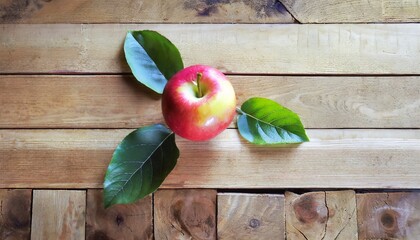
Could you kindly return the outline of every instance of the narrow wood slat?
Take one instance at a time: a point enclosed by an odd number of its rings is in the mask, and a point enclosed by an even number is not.
[[[153,225],[152,202],[152,197],[149,196],[132,204],[125,205],[115,205],[107,209],[104,209],[103,200],[103,191],[95,189],[88,189],[87,194],[86,237],[87,240],[106,239],[145,239],[143,240],[153,239]]]
[[[218,239],[222,240],[227,239],[245,239],[249,240],[256,239],[285,239],[285,226],[284,197],[283,195],[267,194],[253,194],[231,193],[222,193],[218,195],[218,224],[217,222]]]
[[[52,239],[72,239],[76,240],[85,239],[85,223],[86,201],[86,191],[64,190],[33,190],[32,222],[31,239],[35,240]]]
[[[0,76],[0,128],[134,128],[163,121],[160,98],[137,82],[132,76]],[[420,128],[420,77],[294,77],[250,76],[228,76],[235,88],[239,105],[251,97],[256,96],[270,98],[295,111],[300,115],[305,126],[309,128]]]
[[[236,129],[228,129],[210,142],[192,142],[177,137],[177,143],[180,149],[181,155],[177,165],[164,183],[163,187],[170,188],[417,188],[420,184],[418,174],[420,170],[420,130],[311,130],[307,132],[312,141],[298,145],[270,146],[263,147],[250,144],[241,139]],[[131,130],[0,130],[0,188],[55,188],[59,187],[72,188],[101,188],[107,166],[117,145]]]
[[[287,239],[295,239],[299,240],[312,239],[358,240],[356,206],[356,197],[354,191],[338,191],[316,192],[311,192],[300,195],[289,192],[285,193],[286,225],[286,231]]]
[[[209,240],[216,239],[216,190],[159,190],[154,195],[154,230],[156,239],[186,239]]]
[[[420,192],[401,192],[383,193],[369,193],[357,194],[357,206],[359,237],[362,239],[401,239],[414,240],[419,238],[420,234]]]
[[[30,239],[31,214],[32,190],[28,189],[0,189],[0,239],[8,240],[19,239]]]
[[[420,24],[331,25],[322,25],[224,24],[189,24],[167,25],[100,24],[94,25],[60,24],[1,24],[0,29],[0,73],[114,73],[129,72],[122,49],[123,43],[127,30],[140,29],[151,29],[159,31],[170,39],[180,49],[186,66],[199,63],[213,66],[225,72],[236,73],[303,74],[420,74]]]
[[[316,1],[296,0],[280,0],[285,6],[300,23],[357,23],[355,22],[362,23],[370,22],[374,23],[383,22],[420,22],[420,4],[418,0],[370,0],[366,1],[362,0],[349,0],[345,1],[337,0],[320,0]]]
[[[28,2],[4,0],[0,2],[0,23],[113,23],[117,22],[130,23],[292,23],[294,20],[281,3],[271,0],[267,1],[251,0],[207,1],[162,0],[148,1],[118,0],[111,1],[93,0],[74,0],[70,1],[62,0],[47,1],[43,0],[33,0]]]

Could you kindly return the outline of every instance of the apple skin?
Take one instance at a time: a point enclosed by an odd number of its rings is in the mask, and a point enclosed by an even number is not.
[[[195,141],[205,141],[213,138],[229,126],[235,116],[236,106],[236,98],[234,90],[230,82],[223,73],[216,69],[209,66],[201,65],[195,65],[186,68],[176,73],[168,82],[163,92],[162,101],[162,112],[166,123],[171,130],[176,134],[184,138]],[[202,97],[200,97],[199,89],[201,89]],[[199,88],[197,82],[197,78],[199,83]]]

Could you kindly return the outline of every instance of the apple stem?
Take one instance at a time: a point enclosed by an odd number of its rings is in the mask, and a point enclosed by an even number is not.
[[[198,72],[197,75],[196,81],[198,90],[198,96],[199,98],[203,97],[202,91],[201,90],[200,81],[202,77],[202,73]]]

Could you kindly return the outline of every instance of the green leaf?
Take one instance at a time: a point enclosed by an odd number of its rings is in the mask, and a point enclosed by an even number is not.
[[[175,135],[171,130],[160,124],[156,124],[135,130],[125,137],[115,150],[113,156],[106,173],[104,184],[104,204],[106,208],[115,204],[124,204],[131,203],[148,195],[156,190],[175,166],[179,155],[179,151],[175,143]]]
[[[157,32],[149,30],[144,30],[142,31],[130,31],[127,33],[124,45],[124,51],[127,62],[130,67],[133,74],[138,81],[160,94],[162,93],[167,82],[175,73],[184,68],[181,56],[177,48],[166,38]]]
[[[247,140],[252,143],[259,144],[264,144],[299,143],[309,141],[303,126],[298,115],[290,110],[282,106],[275,101],[263,98],[251,98],[244,103],[238,111],[238,118],[237,123],[240,134]]]

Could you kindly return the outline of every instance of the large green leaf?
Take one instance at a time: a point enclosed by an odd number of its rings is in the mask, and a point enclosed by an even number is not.
[[[251,98],[244,103],[238,111],[238,118],[237,123],[240,134],[248,141],[257,144],[269,144],[292,143],[297,143],[309,141],[303,126],[298,115],[290,110],[282,106],[275,101],[263,98]]]
[[[175,143],[175,135],[171,130],[160,124],[156,124],[135,130],[125,137],[115,150],[113,156],[106,173],[104,184],[104,203],[106,208],[114,204],[127,203],[131,203],[148,195],[156,190],[175,166],[179,155],[179,151]]]
[[[183,64],[181,56],[177,48],[166,38],[157,32],[148,30],[141,31],[129,31],[126,36],[124,47],[125,56],[128,64],[130,67],[133,74],[137,80],[156,92],[161,94],[168,80],[177,72],[183,68]]]

